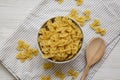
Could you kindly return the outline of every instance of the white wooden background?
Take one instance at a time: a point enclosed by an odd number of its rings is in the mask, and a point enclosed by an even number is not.
[[[25,18],[31,11],[35,6],[39,4],[40,0],[0,0],[0,44],[4,42],[10,35],[11,34],[18,28],[18,25],[22,23],[22,22]],[[120,42],[119,42],[112,52],[108,58],[99,70],[95,75],[93,79],[94,80],[120,80]],[[0,80],[15,80],[13,76],[0,64]]]

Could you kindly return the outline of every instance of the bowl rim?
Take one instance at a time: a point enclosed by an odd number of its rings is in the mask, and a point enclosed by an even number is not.
[[[50,59],[48,59],[42,58],[49,61],[53,63],[61,64],[70,62],[77,58],[79,55],[79,54],[83,47],[84,37],[84,35],[80,25],[79,25],[77,21],[76,21],[72,18],[67,16],[67,17],[69,19],[76,25],[78,26],[81,32],[83,37],[82,40],[81,46],[77,52],[78,53],[71,58],[71,59],[63,61],[54,61]],[[57,16],[50,18],[42,24],[42,25],[38,30],[37,39],[37,43],[39,47],[40,54],[42,57],[43,53],[41,49],[40,46],[40,45],[38,41],[39,35],[39,31],[48,21],[49,20],[56,19],[54,18],[59,17]],[[66,16],[60,16],[61,17],[66,17]]]

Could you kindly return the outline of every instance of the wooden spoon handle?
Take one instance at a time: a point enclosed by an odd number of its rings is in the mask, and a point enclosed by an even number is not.
[[[81,78],[81,80],[85,80],[86,77],[90,68],[87,66],[86,67]]]

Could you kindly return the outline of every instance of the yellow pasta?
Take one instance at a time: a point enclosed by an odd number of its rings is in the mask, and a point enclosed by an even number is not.
[[[46,75],[41,75],[40,80],[51,80],[51,79],[50,75],[44,76]]]
[[[96,23],[91,23],[89,26],[93,29],[96,27],[95,24]]]
[[[72,76],[74,79],[78,77],[79,73],[78,72],[73,70],[73,68],[70,68],[68,71],[68,75]]]
[[[31,60],[33,58],[33,54],[29,54],[27,58],[29,60]]]
[[[84,17],[86,21],[90,20],[91,18],[90,17],[91,11],[87,9],[83,11]]]
[[[31,60],[33,58],[33,54],[35,56],[37,56],[39,52],[38,49],[34,49],[30,47],[30,45],[23,40],[19,40],[18,43],[17,47],[16,47],[19,52],[18,53],[17,55],[16,53],[16,58],[20,60],[21,63],[23,63],[26,59]]]
[[[56,17],[53,21],[52,23],[50,19],[46,24],[48,25],[43,27],[38,31],[40,32],[38,37],[39,39],[38,38],[39,45],[43,53],[42,57],[46,59],[48,59],[48,58],[54,61],[63,61],[68,60],[75,56],[76,55],[78,50],[79,50],[81,46],[81,45],[79,44],[83,42],[81,41],[83,37],[82,32],[81,32],[79,27],[75,24],[72,21],[72,20],[67,17],[63,17],[57,16],[59,17]],[[71,45],[71,46],[75,44],[73,43],[77,44],[75,46],[77,47],[67,47]],[[82,21],[83,17],[80,17],[82,23]],[[49,35],[49,38],[45,38],[48,36]],[[49,34],[46,34],[47,31]],[[75,12],[75,10],[72,11]],[[49,29],[48,27],[49,25]],[[57,27],[54,27],[55,26]],[[75,43],[76,42],[78,43]]]
[[[54,57],[54,55],[52,54],[46,53],[43,55],[41,56],[46,59]]]
[[[18,40],[18,45],[23,45],[25,43],[24,40]]]
[[[67,15],[77,21],[80,25],[80,26],[84,26],[85,25],[85,21],[87,21],[91,19],[90,16],[91,11],[89,10],[88,9],[83,11],[83,14],[85,15],[79,16],[78,15],[78,11],[76,9],[72,9],[70,13],[70,14]]]
[[[59,4],[63,3],[64,0],[58,0],[58,2]]]
[[[21,63],[25,62],[26,59],[20,59],[20,61]]]
[[[99,19],[94,19],[94,24],[95,22],[98,27],[101,23]]]
[[[89,16],[84,16],[85,20],[87,21],[91,19],[91,17]]]
[[[24,50],[25,49],[29,48],[30,45],[28,43],[24,43],[23,46]]]
[[[64,80],[65,76],[65,74],[64,74],[60,71],[59,70],[55,72],[55,76],[59,78],[61,79],[59,80]]]
[[[103,37],[106,33],[106,30],[102,28],[100,33]]]
[[[106,34],[106,30],[105,29],[100,27],[99,25],[96,29],[95,28],[96,33],[100,33],[102,36]]]
[[[24,45],[19,45],[21,46],[17,46],[16,48],[18,51],[22,51],[24,49],[23,46]]]
[[[85,16],[89,16],[91,13],[91,11],[87,9],[83,11],[83,13]]]
[[[21,51],[22,50],[28,48],[30,45],[29,44],[24,42],[23,40],[19,40],[18,43],[17,50]]]
[[[101,23],[99,19],[94,19],[94,22],[90,25],[95,26],[100,26]]]
[[[78,17],[78,13],[76,9],[72,9],[69,15],[70,17],[74,17],[72,18]]]
[[[91,23],[90,26],[95,32],[101,34],[103,37],[106,33],[106,31],[103,27],[102,29],[100,25],[101,25],[101,24],[100,20],[96,19],[93,20],[95,21]]]
[[[25,56],[22,52],[18,52],[20,53],[17,53],[16,58],[19,59],[23,59],[27,58],[26,55]]]
[[[82,2],[85,0],[76,0],[76,3],[78,6],[84,3]]]
[[[80,16],[80,17],[74,19],[78,22],[79,22],[80,26],[84,26],[85,22],[85,17],[84,16]]]
[[[99,26],[94,27],[96,28],[92,28],[94,29],[96,33],[100,33],[101,31],[101,27]]]
[[[43,66],[44,70],[53,69],[54,66],[53,63],[45,63],[44,61]]]
[[[33,55],[36,56],[37,56],[39,52],[38,49],[33,49]]]
[[[74,0],[76,1],[76,5],[79,6],[82,4],[83,4],[84,0]],[[63,3],[64,0],[57,0],[59,4]]]

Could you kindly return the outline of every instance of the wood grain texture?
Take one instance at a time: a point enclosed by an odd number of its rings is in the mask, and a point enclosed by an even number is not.
[[[34,7],[39,4],[40,0],[0,0],[0,46],[10,35],[11,34],[18,28],[18,25],[22,23],[25,18],[31,11]],[[120,42],[119,42],[112,52],[108,58],[99,70],[95,75],[93,79],[94,80],[120,80]],[[9,72],[0,64],[0,79],[3,80],[15,80]]]

